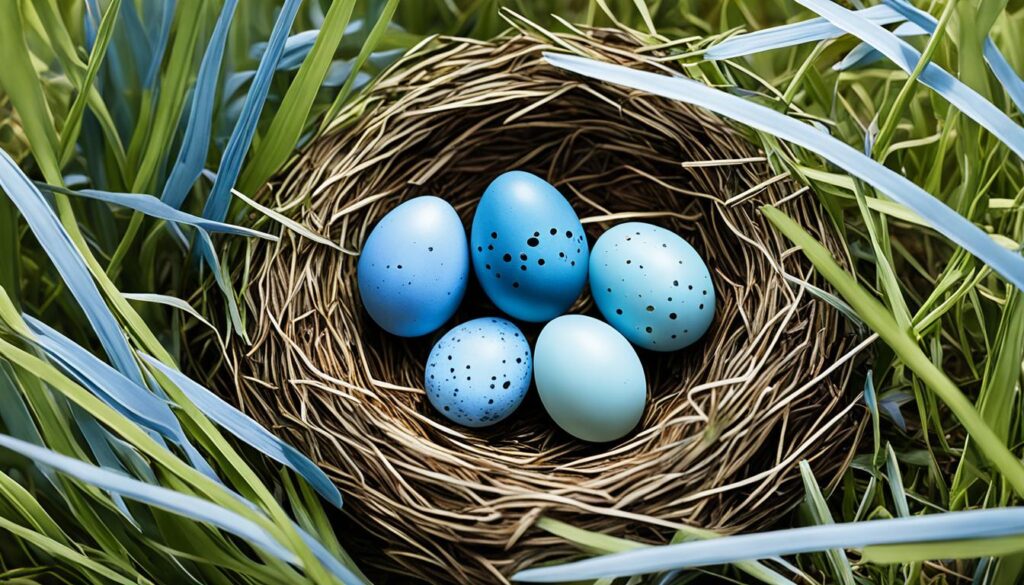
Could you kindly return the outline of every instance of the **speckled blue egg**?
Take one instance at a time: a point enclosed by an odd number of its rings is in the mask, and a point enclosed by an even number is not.
[[[469,257],[465,230],[455,210],[445,200],[432,196],[421,196],[406,201],[385,215],[373,229],[363,246],[357,268],[357,280],[362,301],[371,318],[386,331],[402,337],[416,337],[435,331],[453,316],[464,295],[469,275]]]
[[[531,382],[532,360],[529,345],[521,331],[509,321],[499,318],[479,318],[457,326],[445,334],[432,348],[425,370],[425,388],[429,400],[436,410],[457,424],[469,427],[486,427],[507,418],[523,401]]]
[[[656,351],[674,351],[696,342],[712,324],[715,308],[715,292],[708,268],[698,252],[687,242],[672,231],[646,223],[632,222],[616,226],[606,231],[595,244],[590,260],[589,277],[592,295],[599,310],[611,325],[637,346]]]
[[[584,315],[565,315],[549,322],[540,334],[535,347],[535,379],[538,392],[546,411],[561,428],[578,438],[593,442],[605,442],[618,439],[630,432],[640,420],[646,403],[646,380],[643,367],[634,349],[626,339],[609,325],[599,320]]]
[[[498,308],[514,318],[532,322],[546,321],[564,313],[577,299],[586,283],[589,252],[585,234],[578,217],[570,204],[552,185],[532,174],[520,171],[510,171],[499,176],[488,186],[477,207],[471,229],[471,253],[477,277],[484,291]]]

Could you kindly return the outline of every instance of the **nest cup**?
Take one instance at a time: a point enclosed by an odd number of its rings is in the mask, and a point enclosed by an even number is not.
[[[545,64],[541,52],[569,48],[585,55],[648,70],[664,69],[627,32],[589,29],[573,35],[537,38],[523,32],[486,42],[447,38],[413,51],[392,67],[261,193],[261,198],[338,245],[339,250],[286,231],[278,243],[257,243],[250,262],[251,345],[231,348],[236,395],[246,411],[311,455],[333,478],[346,496],[343,523],[361,565],[436,582],[501,582],[522,567],[579,557],[580,550],[544,529],[543,517],[591,530],[652,543],[664,543],[684,524],[731,531],[768,526],[802,497],[797,463],[807,459],[820,482],[834,480],[849,458],[864,417],[846,388],[857,341],[835,309],[812,294],[819,282],[808,262],[758,212],[762,204],[776,204],[840,257],[842,251],[814,195],[772,169],[761,152],[721,119],[683,104],[580,78]],[[549,180],[568,198],[584,223],[590,243],[615,223],[637,219],[666,227],[690,241],[706,259],[719,297],[713,326],[700,343],[676,353],[640,353],[648,375],[648,406],[634,432],[612,444],[588,445],[559,430],[540,406],[535,392],[508,420],[487,429],[459,428],[433,411],[423,390],[424,365],[433,341],[455,323],[498,312],[472,287],[455,320],[434,335],[408,341],[380,331],[362,308],[356,283],[357,252],[381,216],[408,198],[431,193],[450,201],[468,227],[479,198],[491,179],[510,169],[525,169]],[[598,315],[586,291],[571,312]],[[524,326],[532,341],[540,326]]]

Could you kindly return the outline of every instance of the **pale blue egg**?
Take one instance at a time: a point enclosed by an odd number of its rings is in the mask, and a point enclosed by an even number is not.
[[[425,388],[430,403],[441,413],[454,422],[467,427],[486,427],[507,418],[522,402],[530,385],[532,369],[532,362],[529,344],[520,330],[509,321],[499,318],[479,318],[459,325],[448,332],[436,343],[430,353],[425,370]]]
[[[595,244],[590,260],[590,286],[595,303],[606,320],[636,346],[657,351],[674,351],[694,343],[707,331],[713,320],[715,309],[715,292],[709,270],[698,252],[688,243],[672,231],[646,223],[632,222],[616,226],[606,231]]]
[[[630,432],[641,419],[646,401],[646,381],[643,367],[634,349],[624,337],[605,322],[582,315],[565,315],[551,321],[542,330],[535,346],[535,380],[539,395],[547,412],[561,428],[578,438],[593,442],[605,442],[618,439]]]
[[[421,196],[406,201],[385,215],[373,229],[363,246],[357,268],[357,280],[362,301],[371,318],[386,331],[404,337],[422,336],[435,330],[452,317],[464,295],[469,275],[469,258],[465,230],[455,210],[445,200],[432,196]]]
[[[488,186],[477,207],[471,229],[471,253],[477,277],[485,292],[498,308],[514,318],[532,322],[546,321],[564,313],[577,299],[586,283],[589,251],[582,225],[569,202],[549,183],[527,172],[511,171],[501,175]]]

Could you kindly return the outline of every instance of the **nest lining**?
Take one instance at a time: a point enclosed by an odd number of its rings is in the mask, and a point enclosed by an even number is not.
[[[234,346],[232,360],[237,396],[245,410],[303,449],[332,476],[346,496],[346,515],[370,535],[350,544],[371,543],[359,558],[383,569],[437,582],[495,582],[526,566],[580,554],[571,545],[533,526],[542,515],[621,537],[664,543],[683,524],[730,530],[770,524],[801,496],[796,462],[808,458],[819,478],[832,478],[844,466],[863,419],[845,389],[858,347],[840,315],[799,283],[821,285],[806,260],[767,224],[757,207],[775,203],[839,256],[843,252],[813,194],[774,172],[756,148],[718,118],[679,103],[583,80],[544,64],[540,53],[556,47],[531,35],[519,34],[485,42],[446,38],[439,47],[414,50],[381,77],[375,87],[345,110],[330,132],[316,140],[261,196],[341,246],[340,252],[287,232],[278,243],[260,243],[252,255],[249,300],[255,320],[249,347]],[[492,178],[509,169],[525,169],[549,180],[570,200],[585,226],[590,244],[606,229],[624,220],[648,221],[676,231],[696,247],[710,267],[718,296],[715,323],[699,344],[669,355],[640,352],[648,376],[649,400],[640,426],[628,436],[608,445],[588,445],[559,430],[545,414],[534,392],[509,419],[489,429],[462,429],[433,412],[422,388],[424,363],[434,340],[448,328],[419,340],[396,339],[377,328],[362,309],[356,284],[357,251],[378,219],[408,197],[435,193],[452,203],[468,227],[477,201]],[[559,36],[559,44],[607,60],[650,69],[652,53],[638,53],[636,41],[620,31],[588,30],[585,35]],[[452,324],[499,313],[473,284]],[[570,311],[598,315],[587,292]],[[532,343],[540,326],[523,326]]]

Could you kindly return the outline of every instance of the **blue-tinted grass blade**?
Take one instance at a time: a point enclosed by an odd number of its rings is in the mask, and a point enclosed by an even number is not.
[[[213,32],[202,59],[191,101],[189,115],[181,145],[175,162],[161,194],[161,200],[173,207],[179,208],[203,169],[207,156],[212,130],[212,120],[217,89],[217,83],[223,59],[226,41],[238,0],[226,0],[217,19]]]
[[[32,341],[45,351],[48,356],[81,385],[116,410],[137,424],[169,440],[182,448],[192,466],[212,479],[219,481],[213,469],[191,443],[165,399],[152,393],[143,385],[137,384],[52,328],[28,315],[23,315],[25,322],[36,336]]]
[[[823,18],[814,18],[805,21],[735,36],[708,49],[704,54],[706,60],[722,60],[792,46],[834,38],[844,35],[844,31]],[[904,17],[890,7],[883,5],[876,5],[856,12],[862,17],[881,26],[903,21]]]
[[[276,67],[277,71],[293,70],[299,66],[312,47],[319,34],[319,30],[305,30],[290,36],[286,39],[284,49]],[[268,45],[268,42],[257,42],[250,49],[250,59],[259,60],[265,52]]]
[[[975,91],[936,64],[928,63],[920,74],[919,81],[934,90],[958,109],[997,137],[1019,157],[1024,158],[1024,128],[1016,124],[1003,112]],[[795,0],[800,4],[812,10],[842,29],[859,38],[887,57],[892,62],[909,74],[914,70],[922,54],[909,44],[880,26],[829,0]]]
[[[130,499],[198,521],[207,523],[239,537],[254,545],[258,546],[276,558],[299,566],[299,559],[295,554],[285,548],[256,523],[238,514],[203,499],[163,487],[142,482],[118,473],[112,472],[0,433],[0,446],[25,456],[39,464],[48,466],[76,479]]]
[[[158,433],[172,440],[176,440],[180,432],[180,426],[167,404],[149,391],[139,386],[52,328],[28,315],[23,315],[24,319],[36,336],[32,341],[36,344],[56,363],[73,378],[110,406],[140,426]]]
[[[980,259],[1018,288],[1024,288],[1024,257],[999,245],[985,232],[906,178],[878,163],[846,144],[816,130],[810,126],[773,110],[691,80],[645,72],[574,56],[546,53],[547,60],[553,65],[582,75],[644,91],[706,108],[716,113],[814,152],[914,211],[929,225]]]
[[[1024,82],[1017,74],[990,37],[986,37],[983,52],[984,57],[994,75],[1001,84],[1019,111],[1024,111]],[[930,14],[915,7],[904,0],[883,0],[885,4],[891,7],[912,22],[924,30],[929,34],[933,34],[937,26],[937,22]]]
[[[146,20],[156,24],[148,33],[150,37],[155,37],[155,43],[143,80],[143,86],[148,89],[152,89],[155,84],[161,63],[163,59],[170,33],[176,4],[175,0],[161,0],[160,5],[161,9],[158,17]]]
[[[147,355],[142,355],[143,359],[170,379],[202,411],[212,420],[238,438],[272,459],[288,467],[300,475],[322,496],[337,508],[342,506],[341,494],[322,470],[297,450],[269,432],[261,425],[180,372]]]
[[[296,530],[305,544],[307,545],[313,554],[326,568],[346,585],[363,585],[367,583],[347,567],[342,564],[326,547],[306,531],[295,525]]]
[[[285,41],[301,4],[300,0],[287,0],[279,12],[267,46],[245,100],[242,111],[229,139],[228,144],[222,157],[216,180],[204,207],[202,216],[219,221],[225,218],[231,199],[231,190],[235,184],[244,158],[251,144],[276,66],[283,52]]]
[[[15,204],[82,309],[98,337],[112,363],[126,376],[140,384],[142,379],[123,331],[100,293],[84,260],[52,209],[42,194],[5,151],[0,150],[0,187]]]
[[[860,548],[871,545],[925,542],[957,539],[962,540],[1024,534],[1024,508],[1004,508],[937,514],[905,518],[813,526],[651,547],[593,558],[557,566],[524,570],[513,576],[513,580],[528,582],[559,582],[647,574],[682,568],[716,565],[776,556],[825,551],[831,549]]]
[[[883,55],[866,43],[860,43],[852,49],[842,61],[833,66],[833,70],[840,71],[844,71],[869,65],[874,63],[882,59]],[[925,35],[929,33],[916,24],[911,22],[904,22],[893,30],[894,34],[901,37],[907,37]]]
[[[107,439],[108,432],[86,412],[76,405],[69,402],[68,406],[73,418],[86,442],[96,461],[103,468],[127,475],[127,470],[116,455]],[[111,496],[116,507],[129,522],[138,528],[138,523],[128,509],[122,497],[118,494],[112,492]]]
[[[279,240],[276,236],[248,228],[214,221],[187,213],[170,206],[155,197],[146,194],[122,193],[88,189],[78,191],[37,183],[41,189],[73,196],[83,197],[116,205],[134,210],[155,218],[179,224],[187,225],[201,229],[211,233],[223,233],[235,235],[255,237],[275,241]]]

